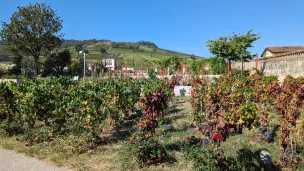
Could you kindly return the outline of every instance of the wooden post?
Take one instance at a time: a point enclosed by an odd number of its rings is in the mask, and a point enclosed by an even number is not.
[[[178,85],[179,81],[179,77],[178,79],[179,73],[177,68],[175,75],[176,75],[177,83]]]
[[[191,78],[191,67],[189,63],[188,65],[188,74],[190,80]]]
[[[182,86],[184,86],[184,64],[182,64]]]
[[[228,60],[228,76],[230,76],[231,68],[231,60]]]
[[[258,71],[258,53],[256,53],[256,68]]]

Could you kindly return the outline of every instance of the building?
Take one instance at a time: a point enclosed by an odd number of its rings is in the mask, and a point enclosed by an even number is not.
[[[297,77],[304,76],[304,47],[300,46],[293,46],[288,48],[286,47],[277,47],[269,48],[269,47],[264,50],[262,57],[258,61],[258,70],[263,73],[263,74],[268,76],[273,75],[278,76],[278,78],[281,82],[287,75],[293,75],[291,76]],[[232,63],[232,69],[242,70],[241,69],[243,64],[244,71],[245,70],[251,70],[256,68],[256,62],[257,61],[253,60],[252,61],[244,62],[245,63],[240,62],[236,62]]]
[[[110,68],[112,70],[117,69],[118,65],[118,59],[112,55],[110,55],[102,59],[103,64],[107,65],[106,66],[106,68]]]
[[[263,59],[264,58],[280,56],[284,56],[286,54],[297,51],[303,51],[304,49],[304,47],[302,46],[278,46],[276,47],[266,47],[262,54]]]

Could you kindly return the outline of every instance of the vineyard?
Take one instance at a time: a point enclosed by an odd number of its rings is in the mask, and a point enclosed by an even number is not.
[[[273,143],[274,133],[275,128],[272,123],[275,122],[274,116],[279,116],[279,132],[278,136],[280,148],[279,161],[275,163],[278,167],[296,169],[301,160],[300,157],[301,148],[303,148],[304,130],[303,110],[304,104],[304,78],[294,78],[290,76],[286,77],[282,84],[279,83],[276,77],[270,76],[269,77],[256,75],[249,76],[237,75],[231,77],[222,76],[220,79],[210,85],[207,84],[207,80],[201,79],[194,79],[191,86],[195,87],[192,93],[192,119],[196,126],[196,128],[205,138],[196,138],[200,145],[208,149],[211,145],[211,149],[216,151],[213,158],[216,162],[210,167],[220,169],[227,169],[233,161],[229,161],[229,159],[225,157],[224,153],[221,149],[221,142],[226,141],[228,137],[237,134],[242,134],[243,129],[258,129],[259,133],[252,138],[257,142],[265,141],[269,143]],[[199,170],[204,166],[195,157],[194,160],[200,163],[194,163]]]
[[[229,151],[235,144],[231,143],[235,137],[264,147],[280,149],[278,153],[270,155],[274,158],[271,168],[287,168],[295,170],[303,169],[303,160],[304,134],[304,77],[296,78],[288,77],[281,83],[274,76],[246,75],[223,76],[211,82],[206,78],[192,78],[192,98],[174,97],[173,89],[177,83],[177,79],[134,79],[130,78],[90,80],[78,82],[61,77],[57,78],[51,77],[44,79],[38,78],[24,81],[18,85],[12,82],[0,83],[0,135],[3,139],[0,145],[14,149],[18,147],[24,152],[43,156],[62,166],[72,167],[81,170],[100,170],[96,163],[114,161],[113,166],[104,170],[135,170],[152,166],[156,169],[170,170],[174,168],[180,168],[198,170],[257,170],[268,167],[267,163],[254,163],[255,161],[244,161],[249,155],[254,156],[251,148],[244,158],[237,157]],[[50,152],[45,153],[47,149],[55,151],[56,157],[49,158]],[[92,157],[97,160],[98,155],[103,157],[97,161],[92,162]],[[77,160],[72,164],[66,164],[71,160]],[[116,156],[110,158],[112,152]],[[12,148],[10,144],[17,146]]]

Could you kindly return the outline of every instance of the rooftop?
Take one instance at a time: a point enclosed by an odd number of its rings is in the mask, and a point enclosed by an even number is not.
[[[102,58],[105,59],[115,59],[117,58],[112,55],[109,55],[109,56]]]
[[[304,47],[302,46],[278,46],[276,47],[266,47],[265,51],[266,50],[268,50],[274,53],[281,53],[290,52],[304,50]]]

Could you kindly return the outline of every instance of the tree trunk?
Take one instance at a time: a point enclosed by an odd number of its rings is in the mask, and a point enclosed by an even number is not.
[[[39,55],[38,57],[34,57],[35,66],[36,76],[39,74],[39,64],[38,63],[39,59]]]

